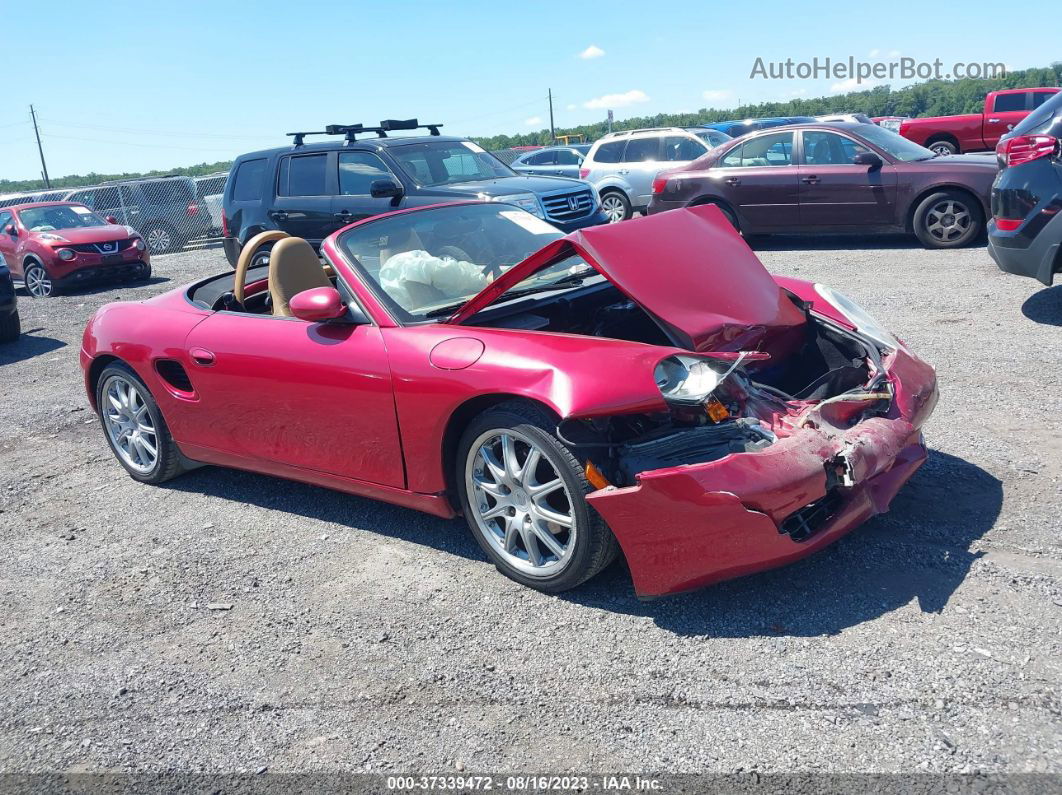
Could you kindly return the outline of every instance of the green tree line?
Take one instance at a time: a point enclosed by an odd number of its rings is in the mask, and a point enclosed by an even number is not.
[[[807,115],[812,116],[833,113],[864,113],[870,116],[937,116],[980,112],[987,92],[1008,88],[1054,86],[1062,85],[1062,62],[1055,62],[1051,66],[1011,72],[1004,77],[991,79],[933,80],[893,90],[887,85],[831,96],[743,105],[731,108],[704,108],[692,113],[666,113],[625,119],[613,123],[612,130],[670,126],[691,126],[729,119]],[[95,185],[107,180],[126,179],[174,174],[197,176],[228,170],[232,161],[220,161],[160,171],[141,173],[71,175],[51,180],[54,188]],[[511,135],[473,136],[473,140],[488,150],[498,150],[516,146],[551,144],[549,129]],[[607,121],[557,129],[556,135],[581,135],[589,143],[608,132]],[[40,180],[0,180],[0,194],[44,189],[44,183]]]

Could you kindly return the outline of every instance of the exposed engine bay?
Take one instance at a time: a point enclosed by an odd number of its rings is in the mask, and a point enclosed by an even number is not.
[[[872,341],[815,314],[793,296],[793,301],[805,311],[806,322],[773,338],[766,338],[758,351],[699,352],[718,373],[719,382],[701,401],[668,402],[668,412],[563,420],[556,431],[561,439],[611,485],[630,486],[640,472],[717,460],[736,453],[756,453],[808,425],[846,429],[867,417],[886,412],[891,402],[891,388],[881,366],[881,351]],[[537,300],[529,311],[500,307],[477,318],[477,325],[547,331],[628,340],[673,347],[676,343],[652,316],[606,283],[592,290],[579,290],[549,301]]]

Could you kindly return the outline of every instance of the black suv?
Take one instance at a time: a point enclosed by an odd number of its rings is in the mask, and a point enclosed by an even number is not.
[[[20,321],[17,306],[17,300],[10,271],[3,256],[0,254],[0,342],[12,342],[18,339],[20,335]]]
[[[329,234],[357,220],[395,210],[468,199],[484,199],[507,202],[527,210],[566,232],[605,222],[596,191],[587,183],[569,178],[520,175],[474,143],[466,139],[439,135],[439,125],[420,125],[414,120],[384,120],[377,128],[358,125],[331,125],[319,133],[288,133],[295,138],[291,146],[245,154],[235,159],[226,186],[223,204],[224,250],[233,268],[243,246],[253,236],[265,230],[280,230],[308,240],[316,249]],[[305,144],[305,135],[343,135],[345,140]],[[430,135],[391,138],[389,131],[429,129]],[[252,267],[268,260],[268,245],[254,255]],[[375,134],[375,138],[358,138],[364,134]]]
[[[200,200],[195,182],[187,176],[170,176],[117,182],[68,191],[62,200],[83,203],[104,217],[113,216],[122,224],[130,226],[142,236],[152,255],[180,250],[188,241],[206,236],[212,226],[207,206]]]
[[[1056,273],[1062,272],[1062,91],[1055,94],[1018,124],[1012,132],[1002,138],[996,148],[1000,169],[992,189],[991,204],[993,217],[988,226],[988,251],[1001,270],[1011,273],[1033,277],[1050,287]]]

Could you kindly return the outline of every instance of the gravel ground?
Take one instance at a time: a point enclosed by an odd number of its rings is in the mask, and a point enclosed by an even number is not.
[[[1035,771],[1061,773],[1062,439],[1062,289],[999,273],[983,249],[929,253],[901,239],[772,239],[760,251],[770,269],[835,285],[852,295],[938,368],[943,396],[926,432],[931,458],[886,514],[806,562],[687,595],[642,604],[620,564],[577,591],[554,598],[514,585],[488,565],[462,523],[252,474],[205,467],[160,488],[138,485],[114,462],[82,391],[78,361],[79,338],[89,314],[106,301],[140,299],[226,267],[219,250],[158,257],[154,282],[36,301],[21,299],[24,339],[0,350],[0,592],[0,770],[361,771]]]

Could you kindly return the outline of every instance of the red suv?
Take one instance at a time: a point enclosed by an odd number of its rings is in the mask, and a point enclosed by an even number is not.
[[[70,202],[43,202],[16,205],[0,209],[0,252],[7,261],[14,279],[21,282],[32,297],[49,297],[61,288],[102,278],[147,279],[151,273],[150,257],[143,239],[130,227],[119,225],[113,217],[102,218],[84,205]]]

